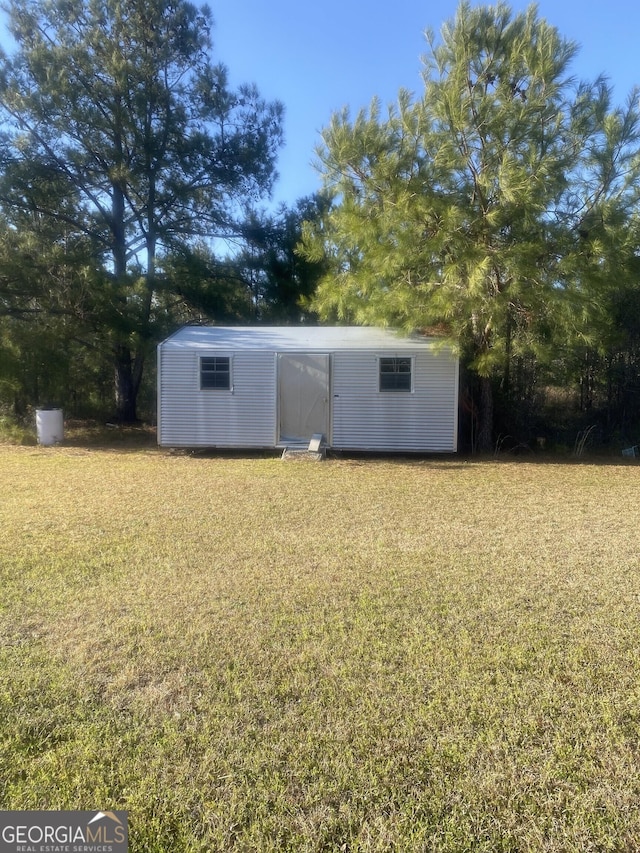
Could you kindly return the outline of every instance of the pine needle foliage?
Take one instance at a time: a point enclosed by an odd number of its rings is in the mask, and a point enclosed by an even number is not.
[[[11,226],[39,234],[43,222],[63,243],[70,236],[82,243],[86,259],[99,272],[94,325],[113,357],[118,415],[124,420],[135,420],[137,392],[168,290],[178,288],[167,280],[166,257],[195,247],[200,241],[240,234],[241,208],[270,192],[275,175],[275,157],[281,141],[282,104],[264,102],[253,84],[231,89],[227,67],[213,61],[211,11],[183,0],[174,3],[163,0],[7,0],[1,4],[17,46],[14,54],[0,56],[0,125],[4,143],[0,159],[0,204]]]
[[[334,193],[334,205],[321,228],[307,228],[305,246],[311,256],[326,254],[334,259],[334,271],[323,280],[315,304],[321,315],[358,323],[394,325],[410,330],[437,326],[459,342],[466,366],[483,380],[504,374],[514,353],[542,351],[550,336],[585,335],[603,303],[612,268],[628,276],[627,262],[634,252],[640,171],[637,91],[622,108],[612,106],[611,89],[603,77],[589,83],[573,79],[570,69],[578,47],[539,16],[535,5],[515,15],[507,4],[473,7],[465,1],[437,36],[427,31],[428,52],[423,61],[424,91],[418,96],[403,90],[384,114],[378,99],[352,119],[347,109],[335,115],[324,133],[320,156],[327,188]],[[483,425],[485,446],[491,440],[491,402],[487,397]]]

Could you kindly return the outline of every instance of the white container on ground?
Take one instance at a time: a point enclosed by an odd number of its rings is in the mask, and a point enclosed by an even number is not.
[[[62,442],[64,438],[64,428],[63,413],[62,409],[36,409],[36,422],[37,440],[40,445],[54,445]]]

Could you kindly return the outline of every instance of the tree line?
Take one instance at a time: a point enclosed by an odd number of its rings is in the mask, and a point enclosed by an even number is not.
[[[226,66],[212,62],[211,13],[188,2],[160,0],[76,0],[50,3],[39,0],[13,0],[4,7],[18,49],[0,60],[0,104],[2,143],[0,158],[0,249],[2,358],[1,393],[19,412],[32,405],[61,400],[71,410],[111,410],[120,421],[135,421],[156,343],[184,322],[296,321],[302,318],[296,301],[310,291],[313,265],[294,255],[303,218],[314,216],[320,200],[304,199],[296,207],[267,215],[258,208],[273,186],[278,149],[282,140],[283,105],[264,101],[254,84],[230,89]]]
[[[457,343],[462,364],[461,445],[477,450],[570,441],[588,428],[610,443],[636,444],[640,423],[640,289],[639,284],[640,92],[634,89],[620,107],[605,76],[586,82],[571,75],[578,47],[538,15],[535,5],[516,15],[506,4],[473,7],[465,1],[437,35],[428,31],[420,94],[401,90],[395,105],[383,106],[377,99],[353,118],[347,109],[332,116],[319,147],[324,193],[268,215],[263,207],[276,178],[277,153],[282,140],[283,105],[263,101],[254,85],[230,89],[226,67],[214,63],[210,13],[187,2],[159,0],[11,0],[4,7],[17,48],[0,60],[0,401],[19,413],[54,400],[79,413],[111,411],[123,421],[153,410],[152,358],[156,343],[183,322],[359,323],[423,331]]]

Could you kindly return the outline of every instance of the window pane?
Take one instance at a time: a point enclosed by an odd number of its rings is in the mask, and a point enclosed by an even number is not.
[[[230,390],[230,361],[229,357],[202,357],[200,361],[201,375],[201,389],[207,389]]]
[[[411,391],[411,358],[396,358],[386,357],[380,359],[380,391]]]

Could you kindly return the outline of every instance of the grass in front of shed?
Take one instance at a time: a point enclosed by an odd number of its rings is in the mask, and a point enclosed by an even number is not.
[[[633,850],[640,838],[640,669],[637,652],[640,642],[640,530],[635,507],[640,471],[634,464],[582,465],[450,461],[333,460],[317,465],[260,458],[230,459],[86,448],[1,448],[0,561],[0,807],[16,809],[128,809],[132,851],[496,851]]]

